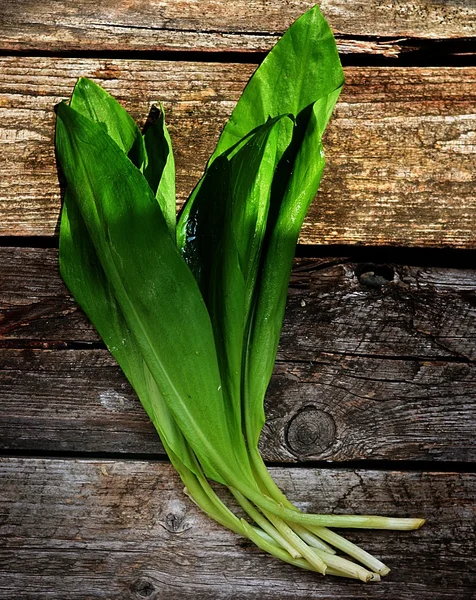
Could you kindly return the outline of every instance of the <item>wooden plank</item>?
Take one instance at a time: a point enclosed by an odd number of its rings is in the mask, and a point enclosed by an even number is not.
[[[219,0],[190,0],[178,2],[171,0],[149,0],[136,3],[123,0],[115,2],[98,3],[91,0],[81,0],[72,4],[66,0],[58,0],[53,3],[39,3],[34,0],[3,0],[0,6],[0,48],[4,50],[45,50],[51,52],[78,50],[102,50],[127,51],[132,50],[267,51],[294,20],[314,5],[314,0],[294,0],[290,2],[251,0],[237,0],[232,3],[224,3]],[[321,7],[337,36],[340,51],[345,53],[362,52],[395,56],[405,49],[406,38],[427,39],[450,39],[474,36],[476,24],[476,7],[474,3],[461,0],[449,3],[418,0],[382,3],[377,0],[322,0]]]
[[[347,258],[324,258],[296,259],[292,273],[280,352],[281,360],[312,361],[321,352],[383,358],[468,362],[476,360],[476,304],[475,299],[476,269],[463,269],[378,263],[379,253],[375,252],[376,263],[357,263]],[[66,345],[70,342],[97,342],[101,340],[68,292],[59,275],[57,249],[0,247],[0,343],[15,347],[27,345],[46,348]]]
[[[392,566],[392,572],[378,584],[366,584],[300,571],[265,555],[237,536],[223,529],[201,513],[182,493],[182,485],[169,465],[161,463],[19,459],[8,459],[1,462],[2,491],[0,501],[2,543],[0,553],[0,598],[5,599],[115,598],[220,599],[230,598],[305,599],[309,598],[359,600],[387,597],[398,600],[417,597],[422,600],[467,600],[473,597],[476,584],[475,569],[474,495],[476,491],[476,475],[470,474],[294,469],[272,469],[273,477],[289,496],[307,511],[343,513],[381,513],[391,515],[420,515],[430,520],[419,532],[351,532],[347,535]]]
[[[371,275],[374,266],[337,259],[297,259],[293,273],[278,360],[265,405],[268,419],[262,438],[262,451],[269,461],[379,459],[465,461],[476,461],[474,430],[476,419],[476,315],[475,306],[476,270],[388,265],[378,267],[376,276]],[[0,446],[5,450],[161,453],[156,434],[117,365],[104,349],[87,349],[88,343],[98,343],[99,338],[66,291],[57,273],[57,250],[3,247],[0,252],[0,347],[0,422]]]
[[[383,358],[348,357],[328,353],[315,356],[313,363],[278,362],[265,403],[267,421],[261,437],[261,449],[266,460],[292,462],[310,460],[330,460],[343,461],[367,459],[392,460],[476,461],[474,430],[476,419],[476,369],[474,364],[457,364],[440,361],[391,360]],[[26,350],[0,349],[0,448],[6,451],[116,453],[161,455],[163,451],[153,427],[121,372],[106,350]]]
[[[476,68],[445,68],[431,69],[347,68],[347,84],[326,137],[328,163],[319,194],[304,225],[300,243],[475,247],[476,216],[474,192]],[[96,60],[10,57],[1,59],[0,94],[0,154],[2,166],[0,193],[0,235],[54,235],[59,217],[60,197],[54,155],[54,105],[62,98],[69,96],[77,76],[88,75],[98,80],[122,102],[142,126],[153,102],[163,100],[167,111],[178,167],[178,200],[183,201],[196,183],[224,123],[254,67],[250,65],[116,60]]]

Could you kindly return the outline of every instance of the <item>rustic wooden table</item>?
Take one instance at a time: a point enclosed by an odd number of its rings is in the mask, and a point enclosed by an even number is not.
[[[424,529],[409,533],[356,532],[348,534],[394,568],[381,584],[365,584],[302,572],[270,558],[204,517],[188,500],[132,390],[60,280],[57,265],[57,227],[61,199],[54,157],[54,104],[70,95],[77,76],[88,75],[114,94],[142,125],[153,101],[164,101],[177,158],[180,202],[195,184],[224,122],[252,71],[286,27],[314,3],[304,0],[180,0],[0,0],[0,449],[0,599],[282,599],[287,598],[427,600],[476,598],[475,545],[476,288],[476,214],[475,182],[476,170],[476,3],[472,0],[433,1],[322,0],[322,8],[336,34],[348,82],[326,136],[328,164],[322,186],[304,226],[293,273],[279,357],[267,400],[267,422],[260,445],[277,481],[294,501],[310,512],[350,512],[427,517]]]

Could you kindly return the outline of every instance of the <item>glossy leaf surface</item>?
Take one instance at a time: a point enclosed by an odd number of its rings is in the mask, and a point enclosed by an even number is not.
[[[60,268],[62,277],[76,300],[89,318],[139,396],[141,402],[163,441],[182,461],[190,469],[196,469],[196,463],[190,453],[190,449],[167,407],[145,362],[134,338],[128,327],[109,283],[100,263],[86,226],[71,191],[67,189],[64,199],[60,230]],[[103,123],[107,132],[127,155],[136,144],[141,132],[135,127],[130,128],[129,116],[120,104],[115,101],[97,85],[86,85],[86,80],[82,79],[76,85],[70,103],[78,112],[96,122]]]
[[[265,420],[263,404],[265,393],[272,374],[278,346],[286,302],[288,285],[298,236],[307,211],[318,189],[325,162],[321,138],[331,110],[338,96],[338,91],[317,101],[313,106],[298,148],[290,163],[285,192],[282,197],[274,197],[273,215],[268,219],[268,228],[265,248],[254,300],[253,314],[250,326],[248,343],[244,360],[244,408],[248,441],[252,446],[257,446],[260,433]],[[296,128],[296,133],[301,137],[298,127],[305,128],[301,121]]]
[[[249,81],[220,137],[215,150],[208,163],[209,167],[216,157],[230,149],[252,131],[266,123],[268,119],[284,114],[289,114],[296,118],[321,97],[325,97],[343,86],[344,78],[333,34],[318,7],[315,6],[299,18],[287,31],[270,52]],[[189,213],[201,184],[200,182],[183,208],[177,227],[177,238],[179,247],[184,248],[186,241],[185,231]],[[277,143],[281,156],[288,147],[288,140],[285,130]]]
[[[58,108],[57,150],[68,184],[78,205],[101,264],[128,325],[132,331],[144,358],[175,420],[211,477],[221,481],[226,470],[233,466],[240,472],[241,432],[237,432],[225,410],[210,320],[194,278],[175,247],[160,209],[145,179],[102,128],[62,103]]]
[[[187,224],[187,236],[188,242],[184,256],[192,270],[200,288],[209,312],[214,332],[225,400],[230,404],[236,423],[241,424],[241,397],[243,345],[258,271],[270,200],[271,186],[276,166],[277,138],[281,119],[277,118],[263,126],[236,151],[218,158],[208,171],[196,199]]]

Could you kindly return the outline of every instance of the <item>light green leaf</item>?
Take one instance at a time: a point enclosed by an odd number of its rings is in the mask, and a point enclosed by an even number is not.
[[[196,468],[196,459],[192,458],[189,447],[167,408],[118,305],[113,291],[102,268],[85,224],[70,190],[67,189],[64,200],[60,228],[60,253],[59,260],[62,277],[76,300],[94,325],[108,348],[117,361],[136,392],[162,440],[181,460],[190,470]],[[128,155],[134,147],[139,147],[140,132],[123,108],[98,86],[83,78],[75,86],[70,105],[86,117],[103,124],[120,148]]]
[[[237,428],[224,405],[213,335],[209,317],[193,276],[174,245],[161,211],[145,179],[100,127],[64,104],[58,106],[57,137],[57,151],[69,187],[78,205],[102,267],[124,316],[166,404],[190,445],[197,455],[208,476],[223,482],[230,470],[236,474],[242,472],[242,461],[246,464],[247,456],[241,432]]]
[[[293,115],[295,119],[321,97],[325,97],[343,86],[344,78],[332,32],[318,7],[315,6],[299,18],[287,31],[270,52],[249,81],[221,135],[216,148],[208,163],[208,167],[212,164],[216,157],[230,149],[257,128],[266,123],[268,119],[284,114]],[[201,180],[183,208],[177,227],[177,244],[182,249],[186,244],[186,221],[201,184]],[[289,141],[285,130],[278,140],[279,156],[283,155],[288,147]],[[285,170],[287,157],[278,170]],[[283,175],[284,187],[287,177]],[[304,122],[309,117],[304,115]]]
[[[249,133],[271,118],[284,114],[298,115],[307,107],[320,98],[326,96],[343,85],[344,79],[333,34],[317,4],[294,22],[268,54],[248,83],[221,135],[210,161],[233,146]]]
[[[147,167],[147,156],[143,138],[136,123],[119,102],[93,81],[85,77],[80,77],[76,83],[70,103],[71,108],[93,121],[101,125],[103,129],[129,157],[132,162],[142,171]]]

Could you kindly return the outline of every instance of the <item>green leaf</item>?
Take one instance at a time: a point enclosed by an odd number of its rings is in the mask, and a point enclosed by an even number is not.
[[[134,164],[143,171],[147,165],[147,154],[145,149],[144,140],[136,123],[118,101],[116,100],[101,87],[86,77],[80,77],[76,84],[71,99],[70,106],[82,115],[99,124],[109,136],[129,157]]]
[[[71,108],[93,121],[102,125],[107,133],[128,156],[133,163],[143,172],[161,208],[172,236],[175,237],[176,212],[175,181],[175,166],[170,137],[165,124],[165,115],[162,105],[159,118],[151,125],[143,137],[135,122],[119,102],[98,85],[85,77],[78,80],[74,89],[70,104]]]
[[[173,449],[174,452],[190,470],[196,469],[196,461],[191,457],[189,447],[164,402],[134,338],[128,327],[100,263],[84,222],[70,191],[66,191],[60,227],[60,269],[62,277],[76,300],[91,321],[138,395],[144,408],[157,430],[164,444]]]
[[[221,135],[210,161],[232,147],[251,131],[265,123],[268,119],[284,114],[296,115],[320,98],[326,96],[343,85],[344,79],[333,34],[317,5],[294,22],[266,57],[248,83]]]
[[[210,315],[214,332],[225,399],[229,402],[236,421],[241,424],[241,402],[242,356],[245,333],[256,280],[269,205],[272,180],[276,166],[277,138],[283,120],[279,118],[271,121],[262,127],[233,153],[227,153],[217,159],[207,172],[191,212],[187,225],[187,244],[184,255],[199,285]],[[291,120],[285,119],[292,128]]]
[[[158,201],[172,237],[175,239],[176,215],[175,172],[175,165],[171,141],[168,131],[165,124],[165,114],[162,105],[159,119],[149,127],[144,136],[144,140],[148,158],[148,164],[144,171],[145,176]]]
[[[254,299],[253,317],[250,326],[245,361],[244,409],[248,442],[251,446],[257,446],[260,432],[265,421],[263,401],[273,370],[286,303],[288,286],[296,244],[302,224],[309,207],[318,189],[325,162],[321,139],[325,124],[338,96],[339,89],[328,96],[322,98],[314,104],[301,142],[289,169],[290,173],[284,195],[280,201],[275,199],[273,218],[269,217],[266,246]]]
[[[215,150],[208,163],[208,168],[217,157],[231,148],[269,119],[284,114],[293,115],[295,119],[321,97],[325,97],[343,86],[344,78],[332,32],[317,5],[296,21],[277,43],[251,78],[244,91],[222,133]],[[202,182],[201,180],[183,208],[177,227],[177,244],[182,249],[186,244],[186,224],[188,216]],[[289,141],[285,130],[278,140],[279,156],[283,155],[287,148]]]
[[[166,404],[191,447],[197,455],[208,476],[223,483],[230,472],[232,478],[246,470],[247,455],[242,436],[224,404],[211,324],[207,311],[193,276],[174,245],[161,211],[145,179],[100,126],[87,119],[62,103],[57,110],[57,152],[69,187],[77,203],[100,262],[123,314]]]
[[[60,270],[64,280],[74,297],[98,331],[109,350],[115,358],[138,395],[149,417],[158,431],[163,443],[173,450],[190,470],[196,469],[196,459],[191,456],[190,449],[164,402],[132,334],[129,329],[99,260],[85,224],[71,191],[67,189],[64,200],[60,228]],[[104,125],[105,130],[127,155],[134,154],[133,148],[140,147],[141,135],[136,125],[122,107],[98,86],[82,77],[75,86],[70,105],[84,116]],[[140,159],[138,167],[145,164]]]

